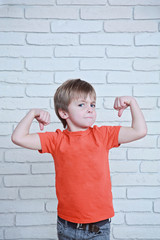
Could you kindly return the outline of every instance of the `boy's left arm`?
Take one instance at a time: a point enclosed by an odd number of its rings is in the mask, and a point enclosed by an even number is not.
[[[126,97],[118,97],[115,99],[114,108],[118,111],[118,115],[120,118],[125,108],[126,109],[129,105],[130,107],[130,108],[132,119],[132,123],[131,127],[121,127],[120,129],[119,136],[118,140],[119,144],[126,143],[137,140],[146,136],[147,132],[147,128],[145,120],[143,114],[138,105],[135,99],[132,97],[124,96]]]

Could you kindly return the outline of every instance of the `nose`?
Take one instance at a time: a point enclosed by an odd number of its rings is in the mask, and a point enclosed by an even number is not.
[[[90,105],[89,107],[88,105],[87,112],[92,113],[93,111],[93,109]]]

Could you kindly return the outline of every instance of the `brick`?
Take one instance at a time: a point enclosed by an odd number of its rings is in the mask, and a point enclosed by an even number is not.
[[[133,227],[129,226],[121,227],[123,226],[118,227],[118,226],[113,228],[113,234],[114,238],[123,239],[128,239],[126,240],[134,238],[137,239],[154,240],[158,240],[160,235],[160,229],[158,225],[157,227],[151,226],[146,226],[148,227],[140,226],[142,227],[135,226]]]
[[[39,34],[32,33],[34,34],[27,34],[27,38],[26,39],[27,43],[37,45],[77,45],[78,43],[78,35],[73,34],[69,33],[63,34],[45,34],[37,33]]]
[[[77,60],[71,59],[59,59],[55,58],[53,59],[27,59],[26,62],[26,66],[27,70],[38,71],[52,71],[52,72],[56,70],[74,70],[78,67],[78,63]]]
[[[0,45],[24,45],[25,43],[25,34],[21,33],[15,33],[7,32],[9,33],[5,32],[1,32],[0,35]]]
[[[113,187],[112,190],[113,198],[116,199],[122,199],[126,198],[126,188],[117,187]]]
[[[22,86],[12,86],[8,84],[9,85],[1,85],[1,94],[0,92],[1,97],[23,97],[24,95],[24,87]]]
[[[28,163],[33,162],[46,162],[53,161],[52,156],[49,154],[40,154],[36,151],[33,151],[25,149],[19,149],[15,150],[15,149],[13,150],[9,150],[5,151],[5,161],[8,162],[20,162],[18,163],[26,162],[30,162]]]
[[[139,97],[141,98],[137,98],[138,103],[141,109],[154,109],[156,106],[156,99],[153,97]],[[156,78],[156,73],[155,76]],[[149,76],[149,73],[148,74]]]
[[[42,163],[40,164],[36,164],[32,165],[31,169],[31,173],[33,174],[37,174],[50,173],[54,173],[54,164],[52,163]]]
[[[128,172],[132,173],[136,172],[134,173],[138,172],[139,167],[139,163],[137,162],[131,162],[133,161],[129,162],[123,161],[124,162],[111,161],[110,166],[110,171],[113,173],[124,173]]]
[[[20,189],[20,193],[21,199],[47,199],[45,198],[49,199],[53,199],[56,198],[55,188],[53,187],[38,187],[34,188],[22,188]]]
[[[4,58],[0,58],[0,71],[22,71],[24,67],[24,60],[22,59],[18,59]]]
[[[53,55],[53,48],[49,47],[31,46],[10,46],[4,47],[2,46],[0,47],[1,57],[19,57],[52,57]]]
[[[100,122],[98,121],[104,122],[102,121],[106,122],[104,121],[115,122],[113,121],[117,122],[121,122],[123,123],[125,121],[131,121],[131,119],[130,112],[128,111],[124,111],[123,115],[120,119],[120,117],[118,117],[118,112],[116,110],[112,110],[111,112],[111,110],[103,111],[104,112],[100,111],[99,110],[98,108],[97,111],[97,121]]]
[[[118,148],[113,148],[115,149],[111,149],[109,154],[110,158],[109,156],[110,160],[125,160],[126,158],[126,151],[124,149]]]
[[[111,21],[113,20],[109,20],[104,23],[104,30],[107,32],[131,32],[129,33],[136,32],[156,32],[157,30],[157,24],[156,22],[139,20],[137,21],[127,20],[121,20],[115,21],[117,20]]]
[[[112,185],[115,186],[157,186],[159,185],[160,177],[158,174],[141,174],[143,173],[139,174],[132,173],[132,174],[125,173],[122,173],[118,174],[114,174],[112,177]]]
[[[93,59],[89,59],[81,60],[80,63],[80,69],[85,70],[83,69],[91,70],[89,69],[102,70],[110,70],[121,71],[119,70],[127,71],[131,70],[131,61],[124,59],[116,60],[118,59],[106,59],[108,60],[95,58]]]
[[[53,239],[53,236],[56,236],[57,230],[56,231],[56,226],[35,226],[33,227],[21,227],[9,228],[5,229],[5,238],[8,239],[13,240],[13,235],[14,237],[14,239],[26,239],[24,238],[31,239]]]
[[[135,37],[135,45],[144,46],[148,45],[149,46],[159,46],[160,44],[160,33],[140,33],[142,34],[137,34]]]
[[[26,98],[5,98],[1,99],[0,97],[0,106],[3,102],[3,109],[7,110],[16,109],[23,109],[29,110],[33,108],[34,105],[34,108],[49,108],[49,100],[47,99],[43,99],[43,101],[39,101],[41,100],[37,98],[28,98],[24,97]],[[8,129],[3,129],[5,128],[3,127],[2,131],[6,131]],[[0,128],[1,130],[1,125]],[[11,134],[11,129],[10,131]],[[3,125],[4,127],[4,123]],[[9,127],[11,128],[11,126]]]
[[[96,85],[95,88],[97,95],[97,96],[112,97],[110,96],[115,97],[119,95],[120,92],[122,96],[125,95],[132,95],[131,92],[132,91],[130,86],[126,85],[120,86],[117,88],[117,85],[111,85],[108,84],[104,85]]]
[[[160,136],[158,139],[158,146],[160,149]]]
[[[157,199],[154,203],[154,212],[160,213],[160,201],[158,200]]]
[[[40,5],[40,7],[35,6],[37,7],[26,8],[25,13],[25,17],[28,18],[34,19],[35,18],[44,19],[42,18],[51,19],[77,19],[79,16],[79,10],[78,8],[70,7],[55,7],[57,6],[51,7],[45,7],[44,5],[43,9]]]
[[[19,32],[49,32],[50,30],[49,22],[44,20],[33,20],[27,21],[29,20],[24,20],[18,19],[20,20],[15,19],[11,19],[3,20],[1,18],[0,23],[0,31],[10,32],[14,31]]]
[[[134,94],[134,96],[144,96],[151,97],[149,96],[153,97],[153,96],[155,97],[160,95],[160,87],[159,85],[149,84],[151,85],[146,86],[148,85],[135,86],[133,90]]]
[[[6,123],[15,122],[19,122],[26,114],[26,112],[21,110],[22,111],[14,111],[14,116],[13,114],[13,110],[1,110],[1,118],[2,116],[1,122]],[[8,136],[4,137],[4,141],[6,138],[6,142],[8,140],[7,137]]]
[[[155,136],[146,136],[146,137],[132,142],[125,144],[125,147],[129,148],[152,148],[156,147],[157,143],[157,137]],[[134,151],[136,152],[137,149]]]
[[[0,177],[0,186],[2,186],[2,177]]]
[[[132,38],[131,34],[113,33],[104,33],[94,34],[88,33],[90,34],[86,34],[80,35],[80,43],[83,44],[88,44],[93,45],[91,44],[98,45],[109,45],[124,46],[128,46],[132,45],[133,41],[133,36]]]
[[[151,123],[147,123],[148,130],[148,134],[160,134],[160,123],[158,122],[149,122]]]
[[[103,107],[106,109],[113,109],[114,105],[115,97],[104,97],[103,100]]]
[[[100,32],[102,29],[102,23],[100,22],[95,22],[94,25],[92,21],[85,21],[75,20],[71,21],[55,20],[51,22],[51,31],[54,32],[67,32],[73,33],[81,32],[79,33],[94,32]]]
[[[160,119],[160,113],[159,109],[157,110],[145,110],[143,111],[144,115],[146,121],[159,121]]]
[[[8,214],[0,214],[0,227],[7,227],[15,225],[14,224],[14,215]]]
[[[54,94],[57,88],[58,87],[54,87],[52,86],[51,88],[51,85],[41,85],[37,86],[39,85],[35,86],[37,85],[33,86],[35,85],[31,85],[27,87],[26,90],[26,95],[30,97],[44,97],[48,98],[49,97],[53,97]]]
[[[140,170],[141,172],[156,173],[160,172],[160,161],[152,162],[154,161],[150,162],[142,162],[140,166]]]
[[[27,84],[36,83],[37,85],[40,84],[52,84],[53,82],[53,73],[49,72],[29,72],[26,71],[22,72],[0,72],[0,77],[1,81],[3,81],[7,83],[17,83],[22,84],[20,83]]]
[[[159,73],[157,72],[125,72],[109,72],[108,76],[107,77],[107,82],[110,83],[120,83],[118,84],[125,83],[127,84],[132,83],[158,83],[159,79]]]
[[[30,171],[30,166],[26,164],[14,164],[7,163],[3,164],[0,164],[0,175],[4,175],[8,174],[6,175],[13,174],[28,174]]]
[[[159,71],[160,69],[160,63],[159,59],[139,59],[135,60],[133,64],[133,68],[134,70],[149,71]]]
[[[125,215],[122,213],[116,213],[113,219],[112,220],[112,224],[115,225],[119,225],[124,224],[125,220]]]
[[[0,229],[0,239],[3,239],[3,229]]]
[[[151,201],[143,200],[113,200],[114,204],[115,212],[139,212],[152,211],[152,203]]]
[[[37,0],[5,0],[5,4],[14,5],[23,5],[21,4],[26,5],[52,5],[56,2],[53,0],[45,0],[45,3],[44,0],[39,0],[37,3]],[[4,0],[0,0],[0,5],[4,5]]]
[[[128,188],[127,191],[127,198],[132,199],[155,199],[160,197],[160,189],[157,187],[131,187],[133,188]]]
[[[2,136],[0,139],[0,148],[7,149],[13,148],[14,146],[14,145],[11,140],[10,137],[11,136]]]
[[[68,79],[74,79],[78,78],[83,79],[92,84],[93,83],[106,83],[106,73],[102,71],[78,71],[70,72],[66,71],[68,72],[62,71],[64,72],[56,72],[55,75],[55,83],[62,83]]]
[[[130,19],[132,16],[132,9],[127,7],[110,7],[106,6],[108,7],[88,7],[84,8],[84,6],[81,10],[81,18],[84,19],[103,19],[122,19],[120,18],[126,19]]]
[[[34,186],[53,186],[55,185],[54,181],[54,177],[49,175],[43,175],[27,176],[21,176],[15,175],[17,176],[8,176],[4,177],[4,182],[6,187],[12,187],[29,186],[29,187]]]
[[[160,152],[160,150],[158,149],[136,149],[136,151],[133,149],[128,149],[128,159],[133,159],[131,160],[136,159],[134,160],[138,159],[137,160],[139,159],[140,160],[159,160]]]
[[[56,220],[57,216],[54,212],[54,214],[44,213],[29,213],[27,214],[17,214],[16,219],[16,226],[31,226],[44,225],[48,225],[56,223]]]
[[[142,0],[108,0],[109,2],[109,4],[114,5],[119,5],[117,6],[122,5],[130,6],[139,5],[160,5],[160,0],[148,0],[150,1]]]
[[[12,133],[12,125],[9,123],[1,123],[0,126],[0,130],[1,136],[5,136],[8,135]],[[0,106],[2,102],[0,98]]]
[[[103,47],[83,46],[74,46],[70,47],[66,46],[67,47],[56,47],[55,50],[55,56],[58,57],[89,57],[104,57],[105,55],[105,49]]]
[[[57,209],[57,205],[58,203],[57,199],[53,199],[55,200],[49,201],[46,203],[46,210],[49,212],[55,212],[55,209]]]
[[[0,161],[1,163],[4,159],[4,152],[1,151],[0,154]],[[0,186],[1,184],[1,177],[0,179]]]
[[[160,7],[156,6],[155,7],[151,6],[144,6],[146,7],[138,6],[140,7],[135,7],[134,12],[134,19],[159,19],[160,17]]]
[[[23,18],[24,16],[24,9],[19,7],[3,6],[4,7],[0,7],[0,18]]]
[[[106,2],[108,1],[104,0],[57,0],[57,4],[70,5],[106,5]]]
[[[17,197],[18,193],[17,189],[9,188],[1,188],[0,195],[0,200],[15,200]]]
[[[44,211],[44,203],[41,201],[28,201],[30,200],[24,201],[18,200],[12,201],[14,200],[7,201],[7,200],[5,201],[1,201],[0,208],[0,213],[20,213],[27,212],[25,213],[30,212],[40,212]]]
[[[158,48],[156,47],[147,47],[149,46],[143,47],[124,47],[110,46],[106,48],[107,55],[108,57],[112,57],[125,58],[131,58],[138,57],[147,58],[158,57]]]
[[[139,225],[156,225],[160,224],[160,219],[158,214],[148,213],[137,213],[135,214],[127,214],[126,217],[126,221],[128,225],[136,225],[134,224]]]

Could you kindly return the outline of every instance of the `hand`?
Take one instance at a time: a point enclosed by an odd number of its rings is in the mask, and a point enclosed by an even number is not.
[[[50,114],[46,111],[39,109],[34,109],[34,113],[35,119],[39,122],[39,126],[41,131],[45,128],[43,127],[47,125],[50,123]]]
[[[131,97],[125,96],[121,96],[123,97],[116,97],[114,104],[114,109],[118,111],[118,116],[121,117],[124,110],[129,106],[130,106],[131,102],[133,98]]]

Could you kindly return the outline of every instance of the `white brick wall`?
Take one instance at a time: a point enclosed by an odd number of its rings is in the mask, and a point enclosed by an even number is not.
[[[49,131],[62,127],[55,115],[52,98],[57,87],[68,78],[82,78],[93,84],[97,92],[98,97],[97,102],[97,124],[122,125],[128,126],[131,120],[130,113],[127,109],[120,120],[113,108],[114,98],[118,95],[132,95],[136,97],[144,113],[148,126],[148,136],[134,143],[126,144],[117,149],[113,149],[110,153],[110,161],[113,189],[114,204],[116,214],[112,221],[111,240],[155,240],[160,239],[160,109],[160,0],[26,0],[0,0],[0,124],[0,240],[11,239],[56,240],[56,207],[57,203],[55,189],[55,180],[53,160],[49,154],[41,155],[34,151],[19,148],[11,142],[10,137],[14,128],[27,111],[33,107],[46,109],[51,113],[52,123],[45,129]],[[32,126],[31,131],[39,131],[38,125],[35,121]]]

